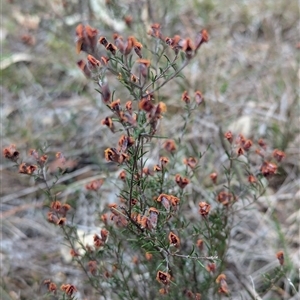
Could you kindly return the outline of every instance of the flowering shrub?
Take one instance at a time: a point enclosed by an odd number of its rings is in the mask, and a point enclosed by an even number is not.
[[[11,145],[3,150],[3,156],[17,164],[20,174],[25,174],[45,183],[45,191],[49,200],[48,221],[61,228],[62,233],[70,248],[70,253],[74,260],[84,271],[91,288],[105,299],[146,299],[163,297],[167,299],[213,299],[216,294],[231,297],[232,280],[225,275],[228,267],[226,258],[230,244],[231,231],[237,225],[236,214],[250,206],[265,192],[268,179],[277,174],[278,165],[286,155],[278,149],[271,151],[263,140],[253,141],[240,134],[227,131],[222,138],[226,160],[223,171],[214,171],[210,174],[207,194],[200,199],[190,186],[197,185],[198,173],[204,168],[200,164],[205,152],[191,157],[189,153],[182,159],[178,154],[181,148],[180,141],[160,135],[160,127],[168,108],[166,103],[161,101],[158,91],[175,78],[181,76],[181,72],[198,54],[209,39],[207,31],[203,29],[193,37],[183,38],[177,35],[170,37],[164,36],[160,24],[153,24],[148,33],[154,46],[146,47],[134,36],[125,37],[115,33],[112,39],[101,35],[98,30],[88,25],[79,24],[76,29],[76,52],[87,52],[87,59],[78,61],[78,65],[85,75],[95,81],[99,93],[107,108],[107,115],[100,123],[117,136],[103,153],[103,158],[109,163],[115,164],[120,171],[115,203],[108,203],[104,210],[94,212],[99,218],[99,231],[92,236],[92,244],[85,244],[80,237],[72,218],[73,211],[71,205],[62,201],[54,190],[56,179],[49,186],[47,170],[48,154],[32,149],[28,152],[33,160],[32,164],[20,161],[20,154],[15,145]],[[205,102],[201,91],[196,90],[192,96],[186,91],[180,96],[186,113],[185,121]],[[62,299],[74,299],[78,290],[73,284],[63,283],[60,288]],[[90,182],[84,187],[91,193],[100,190],[106,179],[102,178]],[[116,80],[130,93],[130,100],[111,88],[111,80]],[[275,273],[277,279],[285,274],[283,252],[277,252],[280,265]],[[151,157],[151,146],[163,139],[159,157]],[[50,294],[58,292],[57,285],[49,279],[44,282]],[[63,166],[66,160],[62,152],[57,152],[55,159]],[[262,293],[274,285],[277,280],[270,280]]]

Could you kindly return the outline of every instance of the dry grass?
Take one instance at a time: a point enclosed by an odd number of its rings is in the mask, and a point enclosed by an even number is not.
[[[174,80],[172,86],[161,91],[160,97],[168,103],[168,114],[165,118],[161,129],[163,134],[178,138],[181,134],[182,122],[180,114],[183,110],[180,98],[183,91],[202,90],[205,97],[205,105],[189,123],[183,144],[186,152],[192,154],[196,151],[203,151],[211,144],[211,152],[202,159],[203,173],[193,187],[200,197],[205,196],[205,184],[207,176],[213,170],[221,171],[224,160],[220,134],[230,128],[254,139],[264,136],[271,148],[283,149],[287,155],[279,175],[271,182],[266,194],[256,205],[238,214],[239,226],[233,229],[231,245],[228,256],[230,274],[229,279],[237,295],[243,287],[246,292],[241,292],[239,299],[254,299],[263,284],[261,274],[270,271],[277,263],[275,253],[282,248],[289,254],[290,274],[280,285],[283,289],[271,290],[261,299],[290,299],[290,280],[299,288],[296,266],[299,265],[299,232],[300,208],[299,149],[300,145],[298,84],[299,80],[299,10],[297,1],[235,1],[231,0],[219,1],[171,1],[167,4],[152,4],[149,12],[146,1],[127,1],[115,13],[116,17],[135,11],[133,26],[141,35],[152,22],[162,22],[166,34],[193,35],[195,28],[207,28],[212,39],[200,52],[199,56],[184,72],[185,80]],[[74,28],[81,17],[110,36],[121,23],[108,24],[106,13],[112,18],[113,12],[105,8],[102,14],[91,4],[105,1],[91,1],[90,10],[74,1],[64,1],[68,5],[63,8],[61,1],[46,1],[42,3],[33,1],[6,1],[2,4],[1,41],[2,45],[1,72],[2,117],[1,132],[2,146],[16,144],[25,158],[29,149],[47,146],[50,154],[61,150],[69,160],[71,172],[62,176],[58,190],[62,192],[62,197],[80,210],[80,216],[75,219],[83,229],[96,227],[98,216],[92,216],[94,205],[87,206],[88,197],[83,184],[94,176],[106,177],[110,167],[104,164],[103,149],[110,145],[110,135],[100,122],[105,116],[105,108],[92,83],[87,81],[76,66],[77,58],[74,45]],[[45,221],[44,196],[41,192],[42,185],[37,185],[17,173],[13,166],[2,159],[1,164],[1,240],[0,255],[2,284],[0,288],[1,299],[41,299],[44,292],[42,280],[49,277],[60,282],[71,281],[83,291],[77,299],[94,299],[91,292],[83,288],[84,278],[82,272],[61,258],[62,242],[55,228]],[[112,178],[104,184],[103,198],[110,202],[114,199],[114,182]],[[34,45],[23,44],[21,37],[27,34],[34,38]],[[153,147],[152,155],[158,154],[159,144]],[[124,26],[124,35],[130,34],[130,30]]]

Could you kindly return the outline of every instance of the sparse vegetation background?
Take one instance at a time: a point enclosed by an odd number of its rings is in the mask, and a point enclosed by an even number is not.
[[[126,0],[54,1],[30,1],[4,0],[1,4],[0,36],[1,40],[1,149],[15,150],[8,145],[15,145],[20,157],[18,163],[36,163],[35,154],[47,154],[47,169],[39,159],[40,172],[35,176],[20,175],[14,159],[1,158],[1,228],[0,255],[1,273],[0,298],[4,300],[31,299],[201,299],[232,299],[299,299],[299,239],[300,208],[299,149],[300,145],[299,114],[299,7],[296,1],[171,0],[167,1]],[[80,46],[74,30],[81,23],[90,25],[110,42],[114,42],[113,33],[124,37],[133,36],[142,44],[143,59],[158,61],[153,70],[161,73],[160,66],[177,71],[189,52],[180,50],[174,66],[174,49],[157,40],[148,33],[152,25],[158,22],[165,37],[179,35],[184,39],[193,38],[204,29],[209,33],[209,41],[201,46],[180,73],[152,95],[138,94],[132,85],[128,89],[124,83],[127,61],[115,72],[108,72],[99,87],[98,77],[87,78],[76,62],[85,61],[88,54],[75,52]],[[107,84],[114,101],[120,98],[123,106],[131,97],[149,98],[158,108],[148,123],[150,132],[138,131],[129,115],[122,116],[111,102],[103,101],[103,82]],[[154,75],[148,69],[148,61],[139,60],[140,72],[154,81]],[[87,243],[98,244],[97,255],[79,252]],[[132,130],[132,140],[120,141],[123,117],[127,133]],[[56,226],[49,214],[60,210],[61,226]],[[127,155],[116,158],[112,149],[117,144]],[[141,164],[130,169],[130,157],[142,157]],[[141,186],[131,188],[131,181],[140,182],[136,170],[143,174]],[[50,281],[57,284],[57,294],[49,291]],[[57,201],[68,210],[66,221]],[[148,112],[144,105],[133,103],[133,107]],[[159,59],[154,49],[167,51]],[[114,128],[106,117],[113,117]],[[136,202],[143,213],[139,216]],[[134,60],[139,59],[137,48]],[[234,136],[232,144],[229,132]]]

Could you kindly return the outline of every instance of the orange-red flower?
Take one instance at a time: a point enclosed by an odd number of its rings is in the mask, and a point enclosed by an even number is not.
[[[274,165],[276,164],[270,162],[264,161],[260,169],[263,175],[263,176],[267,177],[275,174],[277,170],[277,165]]]
[[[165,285],[168,285],[170,282],[171,277],[169,273],[161,272],[163,271],[158,271],[157,273],[156,280],[161,283]]]
[[[277,252],[276,256],[281,266],[282,265],[284,264],[284,255],[283,251],[278,251],[280,252]]]
[[[108,43],[107,39],[105,37],[101,36],[98,41],[98,42],[104,46],[105,47],[107,47]]]
[[[229,142],[230,143],[232,143],[233,139],[233,136],[231,131],[229,131],[225,133],[224,136]]]
[[[103,242],[107,242],[108,236],[109,234],[108,229],[107,231],[104,227],[102,230],[101,228],[101,239]]]
[[[183,159],[183,163],[190,167],[192,169],[194,169],[196,167],[197,163],[197,159],[193,157],[191,157]]]
[[[14,161],[16,161],[19,157],[19,151],[16,150],[16,146],[13,144],[11,145],[10,146],[3,149],[3,156],[8,159]]]
[[[164,144],[164,149],[169,152],[172,152],[176,151],[176,146],[174,141],[172,140],[166,140]]]
[[[150,261],[152,259],[153,255],[151,253],[147,252],[146,251],[145,256],[146,260]]]
[[[98,180],[94,180],[87,184],[85,185],[87,186],[85,186],[87,190],[92,190],[97,191],[103,184],[104,180],[102,179],[96,179]]]
[[[204,244],[202,239],[198,239],[196,243],[196,245],[201,252],[203,249]]]
[[[209,37],[208,33],[206,29],[202,29],[204,30],[201,30],[201,32],[197,34],[195,41],[195,50],[198,50],[203,43],[207,43],[209,39]]]
[[[218,202],[221,203],[226,206],[227,205],[231,204],[232,202],[236,201],[236,200],[235,196],[231,193],[228,193],[224,191],[222,192],[220,192],[217,197]]]
[[[189,180],[188,178],[184,178],[182,177],[178,174],[176,174],[175,179],[175,181],[180,188],[183,189],[188,185],[190,181]]]
[[[139,101],[139,109],[143,110],[147,112],[151,112],[153,110],[154,106],[152,102],[151,103],[151,99],[145,98],[144,98]]]
[[[119,175],[119,177],[118,175],[119,179],[123,180],[123,182],[126,178],[126,171],[124,170],[122,170]]]
[[[74,292],[77,292],[77,290],[75,286],[70,284],[64,284],[60,287],[61,289],[61,290],[65,292],[68,296],[72,296]]]
[[[120,99],[118,99],[114,101],[109,105],[112,110],[116,112],[119,112],[121,108],[120,103]]]
[[[98,30],[88,25],[79,24],[76,28],[76,48],[78,54],[82,51],[88,52],[94,52],[96,46],[97,40]]]
[[[253,142],[249,139],[245,141],[243,145],[243,149],[246,151],[250,151],[249,150],[253,144]]]
[[[187,104],[191,103],[190,102],[190,98],[187,91],[184,91],[181,97],[182,101],[183,101]]]
[[[218,174],[216,172],[214,172],[210,174],[210,178],[215,185],[217,180]]]
[[[96,275],[97,269],[97,261],[89,261],[88,264],[89,271],[92,275]]]
[[[208,263],[206,267],[206,269],[209,273],[210,272],[214,273],[216,270],[216,264],[214,263]]]
[[[130,100],[126,102],[125,107],[127,111],[131,114],[132,114],[132,100],[131,102]]]
[[[164,39],[161,33],[160,28],[161,30],[161,25],[158,23],[154,23],[156,24],[151,25],[151,29],[148,32],[148,34],[154,37],[158,38],[162,40]]]
[[[52,282],[52,281],[48,279],[49,280],[44,280],[44,284],[47,285],[48,291],[53,293],[55,294],[57,290],[57,288],[56,284]]]
[[[119,151],[126,152],[128,148],[130,148],[134,143],[134,139],[132,137],[124,135],[122,135],[119,140],[118,145],[119,143]]]
[[[111,43],[108,43],[106,47],[106,50],[110,51],[113,55],[115,55],[117,50],[117,47]]]
[[[265,150],[266,150],[267,146],[267,145],[263,139],[261,137],[258,141],[259,146]]]
[[[110,117],[107,117],[101,121],[102,126],[103,125],[106,125],[113,133],[115,132],[115,128],[112,120]]]
[[[169,163],[169,159],[166,157],[160,157],[161,167],[162,165],[162,167],[167,165]]]
[[[19,169],[19,173],[24,174],[30,175],[34,173],[38,168],[36,165],[29,165],[25,163],[21,163],[23,164],[20,164]]]
[[[241,147],[240,146],[237,150],[237,155],[239,156],[244,155],[244,149]]]
[[[250,174],[248,177],[248,182],[252,184],[257,182],[257,180],[254,175]]]
[[[200,202],[199,205],[199,211],[200,215],[205,216],[207,216],[209,214],[211,206],[208,203],[204,202]]]
[[[98,60],[94,57],[92,55],[88,55],[87,57],[88,63],[88,65],[91,70],[101,66],[101,64],[99,60]]]
[[[284,152],[280,150],[276,149],[272,152],[274,153],[272,154],[275,159],[279,162],[282,162],[280,161],[286,157],[286,156]]]
[[[172,232],[170,232],[168,237],[169,241],[169,243],[177,248],[179,248],[180,244],[180,240],[179,237]]]

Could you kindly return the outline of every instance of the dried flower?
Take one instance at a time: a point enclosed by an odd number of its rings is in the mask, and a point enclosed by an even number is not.
[[[75,286],[70,284],[64,284],[59,288],[63,291],[69,296],[72,296],[74,292],[77,292],[77,290]]]
[[[272,154],[275,159],[279,162],[282,162],[280,161],[286,157],[286,156],[284,152],[280,150],[276,149],[272,152],[274,153]]]
[[[280,252],[277,252],[276,256],[281,266],[284,264],[284,255],[283,251],[278,251]]]
[[[180,174],[176,174],[175,179],[175,181],[181,189],[184,189],[189,183],[190,182],[188,178],[184,178],[179,175]]]
[[[217,180],[218,174],[216,172],[214,172],[210,174],[210,178],[215,185]]]
[[[169,212],[170,210],[170,195],[164,194],[160,194],[158,198],[157,197],[157,202],[161,202],[165,209]]]
[[[276,164],[270,162],[264,161],[260,169],[263,175],[263,176],[267,177],[275,174],[277,170],[277,165],[274,165]]]
[[[150,207],[149,210],[149,219],[148,217],[151,227],[155,229],[157,226],[159,212],[156,208],[152,207]]]
[[[221,293],[228,294],[229,292],[226,280],[226,276],[224,274],[220,274],[216,279],[216,283],[220,284],[219,285],[219,289],[218,292]]]
[[[139,62],[139,70],[143,77],[146,78],[148,73],[148,67],[149,69],[151,62],[150,64],[150,60],[140,58],[140,59],[137,60],[138,64]]]
[[[180,244],[180,240],[177,235],[176,235],[172,232],[170,232],[168,237],[169,239],[169,243],[177,248],[179,248]]]
[[[192,169],[194,169],[196,167],[197,163],[197,159],[193,157],[191,157],[183,159],[183,163],[188,166]]]
[[[208,203],[204,202],[200,202],[199,205],[199,211],[200,215],[205,216],[207,216],[210,211],[211,206]]]
[[[161,272],[163,271],[158,271],[157,273],[156,280],[161,283],[165,285],[168,285],[170,282],[171,277],[169,273]]]
[[[176,146],[174,141],[172,140],[166,140],[164,144],[164,149],[169,152],[172,152],[176,151]]]
[[[195,102],[199,105],[203,103],[204,102],[204,98],[201,92],[200,91],[196,91],[195,94]]]
[[[231,131],[229,131],[225,133],[224,136],[228,141],[230,143],[232,143],[233,139],[233,136]]]
[[[125,45],[123,39],[123,37],[119,35],[116,32],[113,36],[115,43],[116,46],[123,55],[125,52]]]
[[[135,37],[132,36],[130,37],[133,45],[133,47],[136,53],[139,57],[141,60],[142,58],[141,50],[142,48],[143,47],[141,43],[137,41]]]

